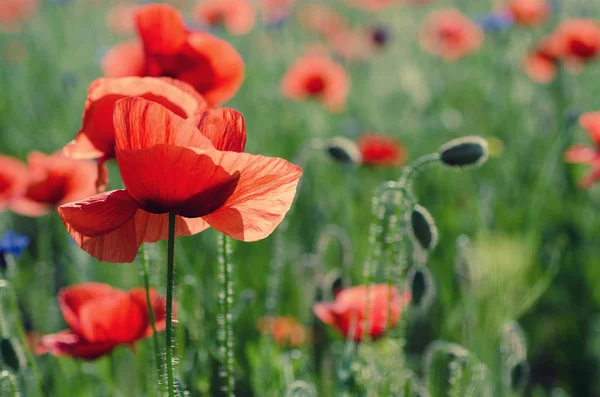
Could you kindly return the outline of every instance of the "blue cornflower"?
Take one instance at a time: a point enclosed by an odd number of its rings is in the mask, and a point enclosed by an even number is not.
[[[30,238],[28,236],[16,233],[14,231],[8,230],[0,239],[0,255],[9,254],[15,257],[21,256],[23,252],[28,246],[30,242]]]

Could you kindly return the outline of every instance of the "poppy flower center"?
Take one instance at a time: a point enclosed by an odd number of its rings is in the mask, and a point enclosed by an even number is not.
[[[317,95],[323,92],[326,86],[326,83],[324,79],[320,76],[311,76],[306,82],[305,86],[307,91],[312,95]]]
[[[5,177],[1,175],[0,176],[0,194],[7,192],[10,189],[11,185],[12,185],[10,180],[9,180]]]
[[[440,28],[438,32],[439,39],[443,42],[454,43],[459,43],[462,39],[462,31],[458,26],[454,25],[445,25]]]
[[[597,46],[584,40],[578,39],[574,39],[569,42],[569,52],[577,57],[585,59],[594,57],[598,50]]]
[[[57,205],[64,199],[69,189],[69,180],[67,176],[63,175],[51,174],[45,179],[39,182],[30,185],[27,190],[26,197],[36,202],[45,203],[52,205]]]

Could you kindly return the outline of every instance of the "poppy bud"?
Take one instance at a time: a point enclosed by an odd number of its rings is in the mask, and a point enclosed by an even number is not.
[[[425,250],[430,251],[436,246],[438,237],[438,232],[433,218],[429,212],[423,207],[419,205],[415,205],[411,214],[411,224],[413,235],[421,247]]]
[[[359,149],[354,142],[344,137],[335,137],[328,140],[325,145],[325,149],[332,159],[343,164],[360,164],[362,161],[362,157]]]
[[[440,159],[444,164],[450,167],[460,167],[477,166],[482,164],[487,160],[488,154],[488,144],[486,140],[477,136],[469,136],[452,140],[444,145],[439,149]]]
[[[385,26],[377,25],[372,27],[371,32],[371,40],[375,46],[381,48],[385,46],[388,42],[390,38],[389,30],[384,27]]]
[[[2,338],[0,341],[0,353],[2,365],[7,368],[16,373],[26,366],[26,361],[23,353],[19,345],[15,340],[6,338]]]

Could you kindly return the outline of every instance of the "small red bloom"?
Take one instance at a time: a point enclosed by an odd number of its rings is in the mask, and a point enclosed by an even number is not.
[[[38,0],[2,0],[0,3],[0,31],[12,31],[16,29],[19,23],[32,17],[37,12],[38,6]]]
[[[4,210],[16,199],[23,194],[25,187],[25,182],[27,174],[27,168],[21,161],[7,156],[0,155],[0,212]]]
[[[336,328],[345,338],[351,337],[357,342],[362,340],[365,320],[368,316],[370,326],[369,333],[371,338],[381,337],[385,333],[388,312],[391,314],[389,324],[392,328],[399,320],[402,309],[410,302],[410,295],[406,294],[401,298],[396,288],[384,284],[370,285],[368,299],[366,286],[357,286],[342,290],[336,297],[334,302],[328,303],[318,303],[313,306],[313,310],[316,316],[326,324]],[[369,302],[369,308],[367,314],[367,298]]]
[[[368,165],[379,165],[398,166],[404,164],[407,158],[407,153],[404,147],[395,139],[387,136],[371,134],[366,134],[361,137],[358,142],[358,146],[361,153],[362,163]]]
[[[305,342],[307,333],[306,328],[293,317],[280,317],[272,318],[264,317],[258,320],[258,328],[260,332],[266,335],[271,335],[278,345],[285,347],[295,348],[301,345]]]
[[[29,155],[27,174],[24,180],[25,185],[23,193],[10,204],[11,210],[19,214],[32,217],[41,216],[53,210],[60,205],[92,196],[97,191],[95,183],[98,175],[98,166],[92,162],[72,159],[60,154],[47,155],[39,152],[33,152]]]
[[[546,20],[550,14],[551,10],[551,4],[549,0],[510,0],[507,6],[508,10],[517,24],[529,26],[540,24]]]
[[[249,33],[253,28],[255,24],[255,12],[251,3],[247,0],[201,0],[196,7],[195,11],[196,19],[201,23],[210,26],[224,26],[228,32],[234,35],[244,35]]]
[[[281,89],[284,95],[289,98],[295,100],[302,100],[308,98],[314,98],[320,101],[325,107],[334,112],[342,111],[345,107],[346,101],[350,86],[350,80],[345,70],[342,66],[326,55],[314,52],[306,54],[297,60],[288,70],[283,77],[281,84]]]
[[[161,105],[138,97],[128,97],[117,102],[114,109],[115,151],[125,189],[100,194],[83,201],[60,206],[59,213],[68,230],[79,246],[101,261],[112,262],[132,262],[141,243],[167,239],[168,233],[168,213],[176,213],[175,235],[179,236],[197,234],[210,226],[231,237],[245,241],[255,241],[268,236],[281,221],[291,205],[301,172],[300,168],[284,160],[242,153],[245,147],[246,133],[242,115],[233,109],[209,110],[203,113],[198,124],[185,120]]]
[[[582,188],[587,189],[591,187],[596,181],[600,180],[600,112],[583,113],[579,119],[580,126],[587,131],[595,146],[593,147],[582,145],[574,145],[565,152],[564,157],[566,162],[573,163],[589,164],[593,170],[580,182]]]
[[[483,41],[484,34],[481,28],[457,9],[441,9],[435,11],[428,15],[422,25],[420,33],[420,41],[423,48],[428,52],[434,55],[438,55],[447,61],[455,61],[470,53],[479,49]]]
[[[531,79],[539,83],[547,83],[552,81],[556,75],[557,71],[557,64],[559,56],[555,41],[553,36],[548,36],[541,41],[533,52],[528,55],[525,61],[525,71]]]
[[[149,321],[148,310],[144,289],[133,289],[129,293],[101,283],[85,283],[63,289],[59,292],[58,299],[60,308],[69,329],[53,334],[42,336],[36,349],[37,354],[48,353],[58,356],[71,356],[77,358],[92,360],[109,353],[118,345],[127,345],[131,346],[137,341],[152,335],[152,329]],[[151,288],[150,293],[157,332],[164,331],[166,322],[165,301]]]
[[[554,38],[558,56],[568,63],[582,63],[596,58],[600,50],[600,27],[597,22],[590,19],[570,19],[560,24],[552,34]]]

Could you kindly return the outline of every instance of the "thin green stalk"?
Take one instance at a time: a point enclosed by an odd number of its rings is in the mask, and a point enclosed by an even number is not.
[[[167,276],[166,311],[166,365],[167,379],[168,397],[175,397],[173,366],[173,347],[172,312],[173,300],[174,278],[174,253],[175,231],[175,213],[169,213],[168,245],[167,260],[168,269]]]
[[[144,245],[141,246],[141,260],[145,291],[146,300],[150,323],[153,332],[152,336],[152,340],[155,357],[155,361],[159,383],[159,388],[162,383],[162,359],[158,337],[155,325],[155,317],[150,295],[150,285],[148,271],[148,264],[147,253]]]
[[[232,318],[231,310],[231,306],[233,299],[232,265],[230,261],[231,251],[231,246],[228,238],[220,233],[218,237],[219,253],[219,263],[220,267],[219,276],[221,289],[219,296],[221,311],[219,323],[220,325],[219,335],[220,349],[222,356],[222,361],[223,375],[225,383],[225,389],[227,397],[233,397],[234,393],[233,358]]]

